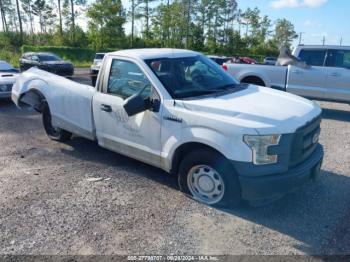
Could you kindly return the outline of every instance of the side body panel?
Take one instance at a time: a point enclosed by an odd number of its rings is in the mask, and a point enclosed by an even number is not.
[[[287,68],[280,66],[258,65],[233,64],[232,64],[226,64],[228,69],[228,73],[240,82],[245,78],[254,76],[259,78],[264,81],[266,87],[275,87],[279,89],[284,89],[285,85],[286,76],[286,72]]]
[[[293,71],[291,69],[288,85],[290,92],[305,96],[310,98],[314,98],[322,100],[341,102],[350,102],[350,47],[340,46],[305,46],[301,45],[294,50],[293,55],[300,58],[304,52],[309,52],[309,54],[316,51],[325,53],[324,61],[322,66],[313,66],[309,69],[298,69],[299,76],[292,76]],[[312,61],[313,56],[311,55],[308,59]],[[338,53],[342,53],[340,57]],[[299,86],[303,84],[304,82],[304,86]],[[296,84],[295,82],[301,82]]]
[[[96,134],[99,145],[103,147],[122,154],[161,168],[161,139],[162,117],[163,104],[158,112],[147,110],[133,116],[128,116],[123,106],[125,101],[122,97],[108,93],[107,88],[110,72],[112,73],[111,67],[113,60],[120,60],[130,62],[137,66],[152,85],[156,89],[158,94],[161,94],[158,88],[158,83],[153,78],[151,72],[148,72],[146,66],[139,60],[125,57],[111,56],[106,56],[104,60],[99,77],[97,85],[98,90],[93,98],[93,112],[96,128]],[[129,72],[131,76],[136,74],[133,72]]]
[[[327,67],[327,75],[326,88],[324,98],[326,99],[344,102],[350,102],[350,69],[343,68],[337,67]]]
[[[14,102],[18,105],[23,96],[30,91],[39,92],[43,95],[50,108],[51,113],[53,120],[53,124],[57,126],[89,139],[94,139],[94,128],[92,112],[92,98],[95,91],[93,87],[80,84],[59,76],[35,68],[31,68],[19,76],[13,88],[12,95]]]
[[[325,95],[325,99],[338,101],[343,102],[350,102],[350,48],[343,47],[338,49],[329,49],[328,51],[326,65],[327,73],[327,77]]]
[[[286,90],[291,93],[305,97],[317,99],[323,99],[325,91],[325,85],[327,77],[327,69],[324,67],[313,66],[309,68],[302,68],[290,65],[288,68],[288,73]]]

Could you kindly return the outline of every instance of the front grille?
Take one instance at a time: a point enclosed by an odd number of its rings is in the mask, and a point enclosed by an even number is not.
[[[58,65],[51,66],[49,69],[49,71],[55,74],[62,76],[71,76],[73,74],[73,70],[72,66],[67,64],[68,65],[62,65],[56,64]]]
[[[290,162],[290,166],[292,167],[302,162],[306,159],[313,153],[316,148],[318,143],[318,138],[316,142],[315,139],[319,134],[320,132],[321,114],[303,126],[297,129],[294,136],[291,149]]]
[[[0,92],[10,92],[12,89],[13,84],[7,84],[3,85],[0,85]]]

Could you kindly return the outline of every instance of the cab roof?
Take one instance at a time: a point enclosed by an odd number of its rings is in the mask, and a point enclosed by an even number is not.
[[[350,48],[350,46],[331,45],[299,45],[295,48],[298,49],[325,49],[342,50],[349,50]]]
[[[108,53],[108,55],[112,55],[121,56],[140,59],[143,60],[149,59],[166,58],[170,58],[187,57],[199,55],[199,53],[193,51],[182,49],[160,48],[146,48],[144,49],[131,49],[116,51],[117,52]]]

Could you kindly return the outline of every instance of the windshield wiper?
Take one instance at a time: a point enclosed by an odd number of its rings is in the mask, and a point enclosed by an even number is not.
[[[227,85],[220,86],[215,89],[211,89],[209,90],[223,91],[230,90],[236,87],[236,84],[225,84]]]
[[[232,86],[233,87],[235,87],[235,84],[227,84],[229,85],[220,86],[219,88],[213,89],[201,89],[193,90],[191,91],[192,95],[188,97],[192,97],[200,95],[200,96],[204,95],[208,95],[217,93],[221,93],[227,91],[233,90]]]
[[[204,90],[211,93],[218,93],[226,91],[230,91],[234,89],[235,85],[236,84],[226,84],[228,85],[224,85],[214,89],[213,89]]]

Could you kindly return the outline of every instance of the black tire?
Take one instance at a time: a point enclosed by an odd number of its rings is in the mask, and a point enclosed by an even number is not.
[[[254,85],[261,86],[265,87],[266,86],[263,80],[258,77],[256,77],[250,76],[252,77],[247,77],[242,80],[241,83],[253,84]]]
[[[55,127],[52,126],[50,109],[47,103],[45,103],[42,113],[42,119],[45,131],[46,131],[46,133],[52,140],[57,141],[64,142],[70,140],[73,134],[65,130]]]
[[[240,204],[241,200],[241,190],[240,185],[237,174],[235,172],[232,166],[227,159],[218,153],[206,149],[201,150],[197,150],[193,151],[186,155],[180,164],[179,170],[178,179],[179,186],[182,191],[187,194],[192,198],[198,201],[211,206],[225,208],[232,207],[236,207]],[[210,203],[195,195],[191,191],[190,187],[193,187],[191,182],[190,182],[193,175],[191,175],[193,169],[199,166],[206,166],[210,167],[215,170],[219,174],[220,178],[224,185],[223,187],[224,189],[221,198],[218,202],[214,203]],[[215,187],[215,183],[211,186]]]

